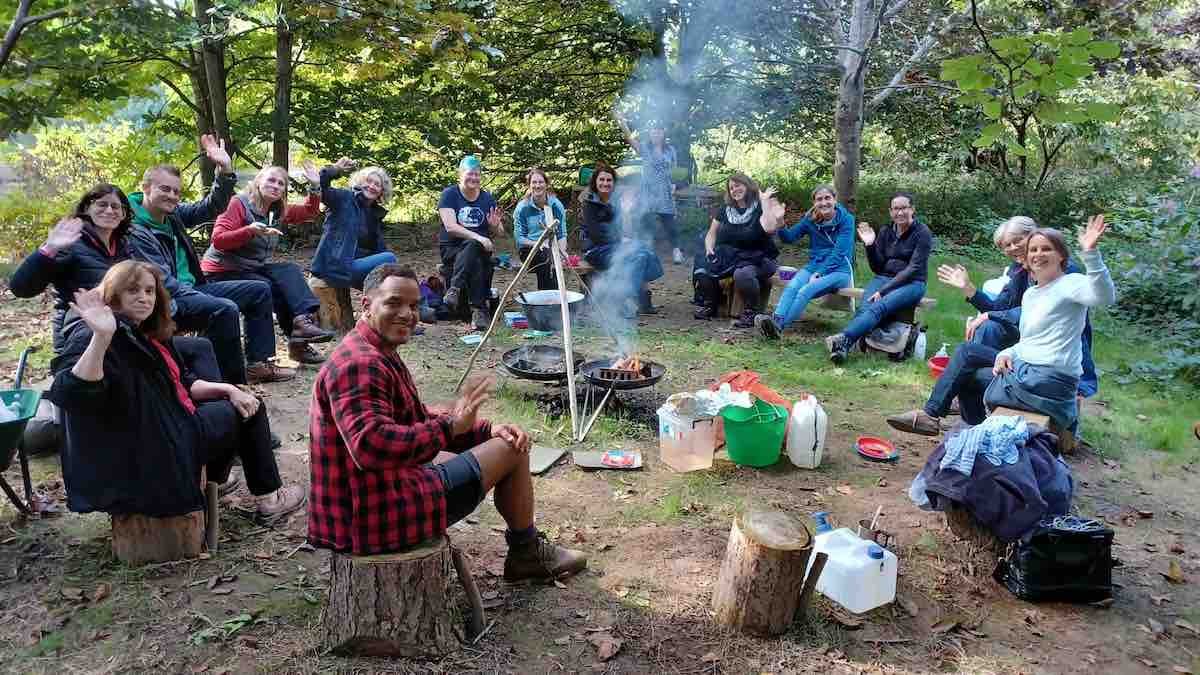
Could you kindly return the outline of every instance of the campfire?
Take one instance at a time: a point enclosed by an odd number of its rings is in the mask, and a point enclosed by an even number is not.
[[[617,359],[609,366],[598,369],[601,378],[609,380],[629,381],[642,379],[647,377],[648,364],[636,355],[628,355]]]

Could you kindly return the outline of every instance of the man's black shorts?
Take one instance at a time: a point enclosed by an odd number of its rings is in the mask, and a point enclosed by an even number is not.
[[[447,506],[447,525],[460,521],[473,512],[484,499],[485,494],[480,466],[475,456],[469,451],[465,451],[445,463],[428,465],[439,473],[444,487]]]

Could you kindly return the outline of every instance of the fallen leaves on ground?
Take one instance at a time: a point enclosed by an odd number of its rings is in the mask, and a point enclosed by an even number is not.
[[[1180,564],[1177,560],[1170,560],[1167,572],[1160,572],[1168,581],[1174,584],[1184,584],[1187,580]]]
[[[594,633],[588,636],[587,640],[596,650],[596,656],[599,661],[605,662],[613,658],[620,650],[623,643],[619,638],[615,638],[609,633]]]
[[[1195,636],[1200,637],[1200,630],[1193,624],[1187,621],[1180,619],[1175,622],[1175,626],[1190,632]]]

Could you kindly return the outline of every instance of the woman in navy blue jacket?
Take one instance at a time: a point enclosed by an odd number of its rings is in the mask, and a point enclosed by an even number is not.
[[[387,213],[385,206],[392,194],[392,182],[388,174],[380,167],[370,166],[358,170],[350,177],[348,190],[331,186],[333,181],[355,167],[355,163],[347,157],[343,157],[334,164],[323,168],[320,172],[321,200],[328,210],[324,223],[324,230],[312,263],[312,273],[332,286],[361,288],[366,275],[377,266],[398,261],[396,256],[388,250],[383,238],[382,223]],[[306,163],[306,170],[316,170],[310,163]]]

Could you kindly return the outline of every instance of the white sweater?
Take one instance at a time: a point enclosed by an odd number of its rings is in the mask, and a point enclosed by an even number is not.
[[[1063,275],[1045,286],[1031,286],[1023,296],[1019,326],[1020,342],[1000,353],[1030,364],[1052,367],[1079,377],[1082,373],[1082,357],[1081,336],[1089,307],[1108,305],[1115,301],[1116,295],[1114,284],[1098,250],[1080,254],[1087,274],[1072,273]]]

